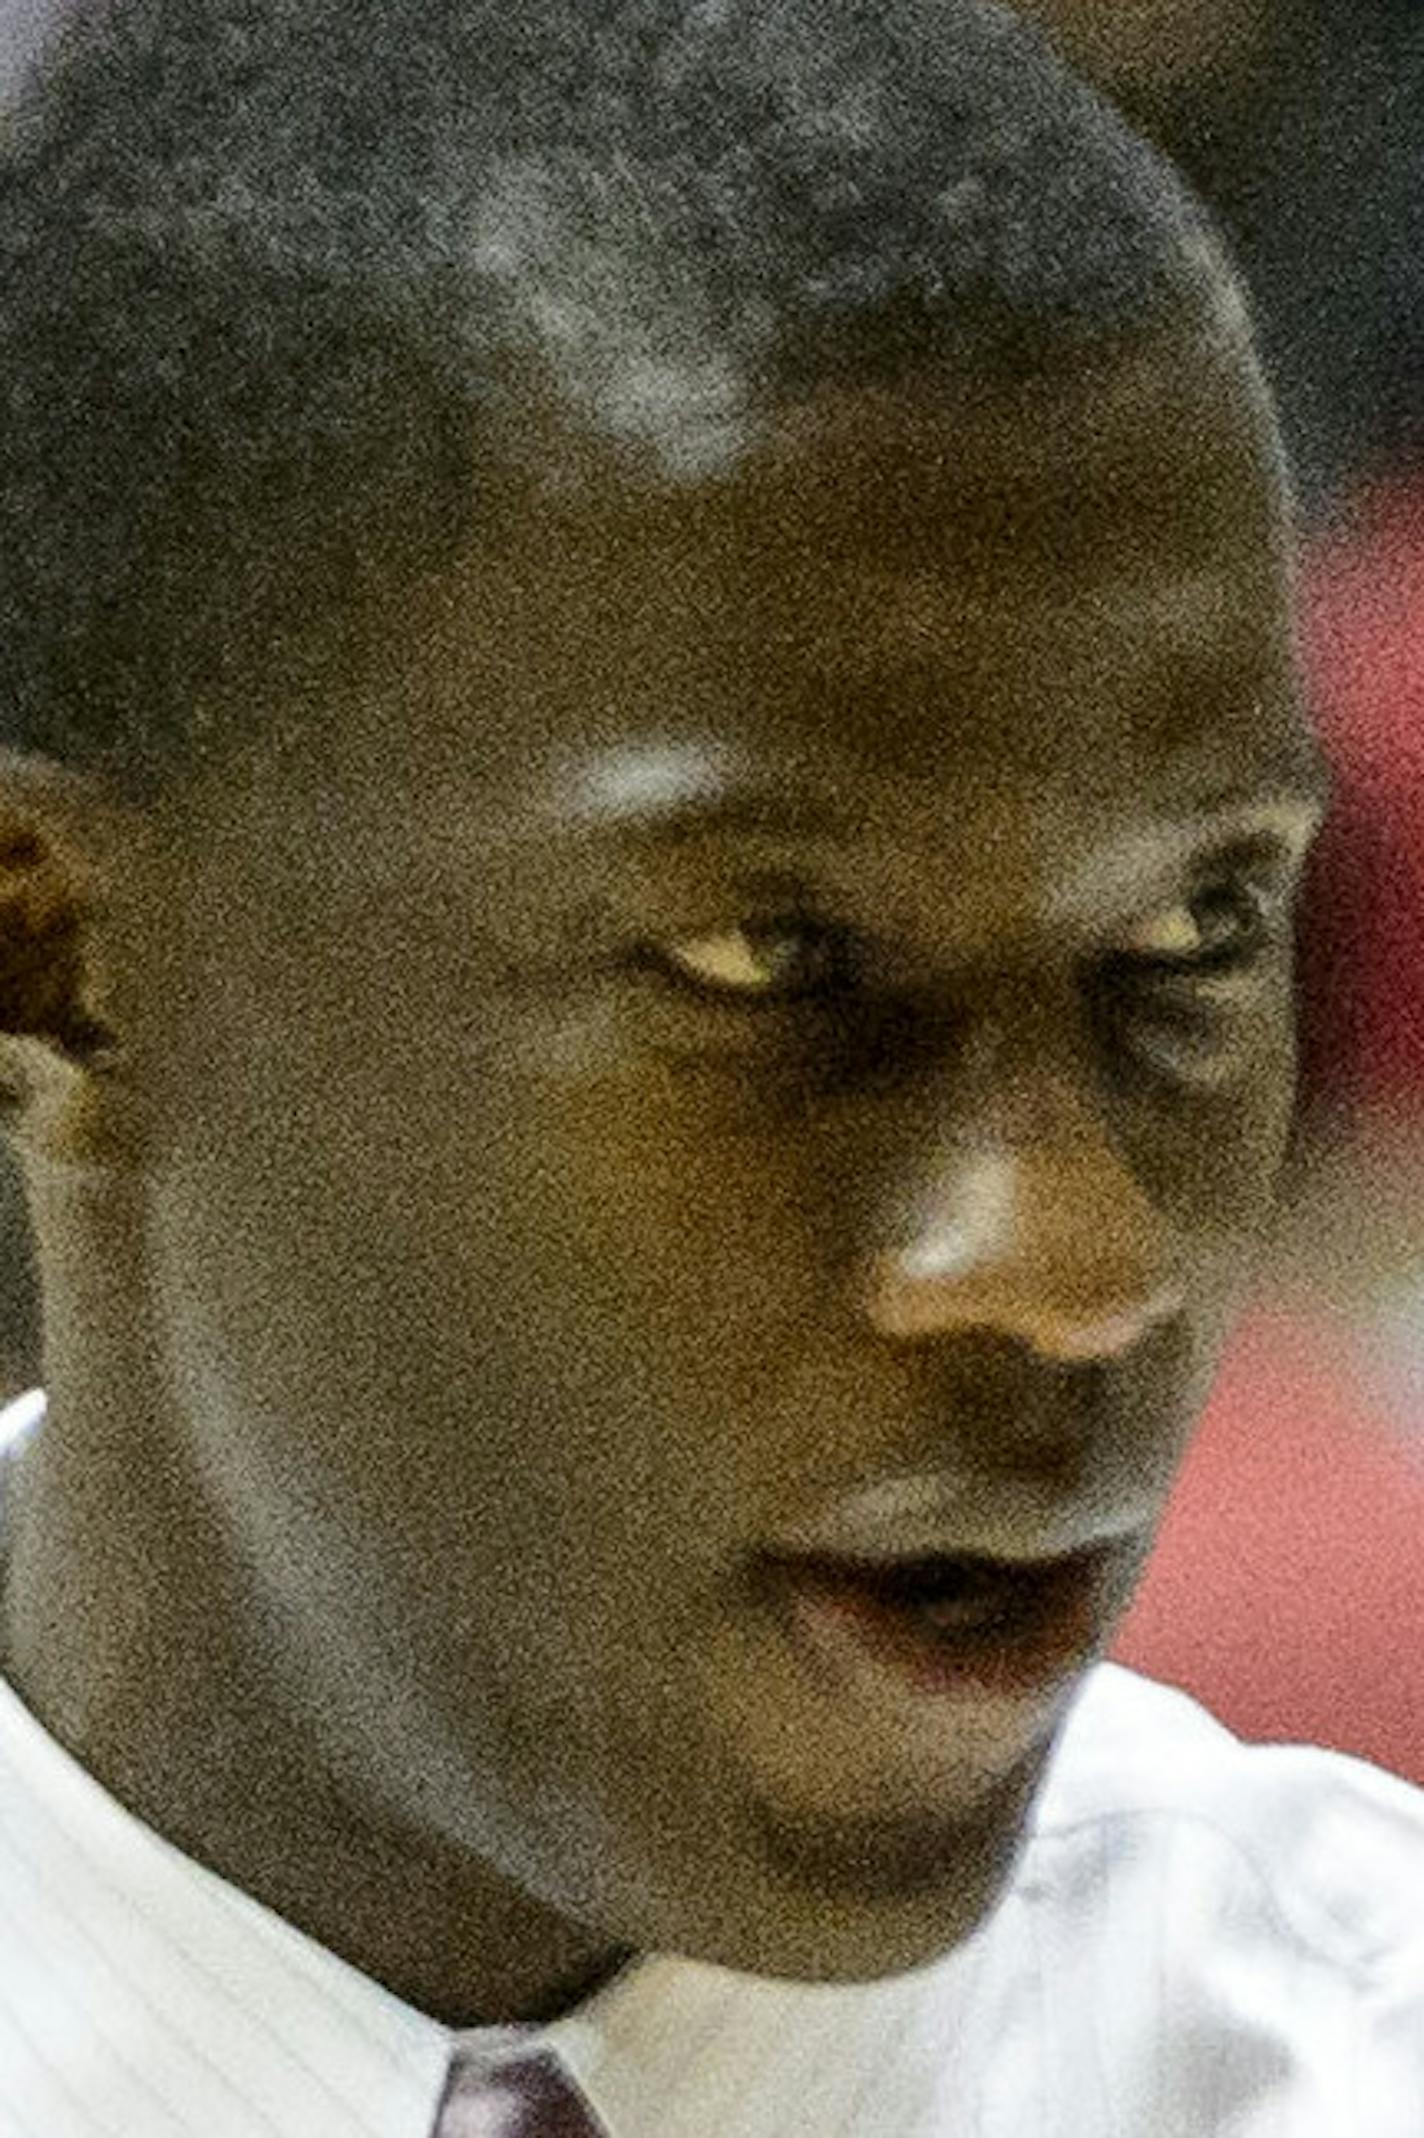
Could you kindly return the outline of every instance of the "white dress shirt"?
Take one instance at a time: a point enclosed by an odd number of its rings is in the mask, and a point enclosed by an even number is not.
[[[0,1682],[0,2138],[429,2138],[453,2047],[552,2046],[614,2138],[1424,2138],[1424,1793],[1361,1760],[1313,1747],[1242,1743],[1186,1694],[1109,1663],[1086,1675],[1039,1793],[1016,1877],[987,1922],[958,1950],[913,1974],[864,1986],[784,1984],[659,1954],[646,1955],[553,2025],[455,2032],[416,2011],[162,1839],[98,1786]]]

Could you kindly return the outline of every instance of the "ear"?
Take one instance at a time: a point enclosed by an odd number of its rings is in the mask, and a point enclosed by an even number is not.
[[[123,1055],[122,1038],[109,1016],[101,943],[106,891],[139,824],[99,783],[38,757],[0,749],[0,1123],[18,1150],[69,1163],[112,1165],[129,1146],[116,1103]]]

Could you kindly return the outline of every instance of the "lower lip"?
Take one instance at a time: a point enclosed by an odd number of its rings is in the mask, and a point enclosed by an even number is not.
[[[933,1627],[912,1606],[887,1600],[862,1583],[836,1574],[835,1567],[784,1562],[775,1567],[780,1598],[795,1636],[842,1680],[875,1689],[906,1691],[924,1700],[1039,1701],[1081,1670],[1093,1654],[1104,1623],[1104,1587],[1111,1554],[1101,1551],[1057,1562],[1029,1577],[1018,1576],[1005,1593],[1004,1607],[980,1625]]]

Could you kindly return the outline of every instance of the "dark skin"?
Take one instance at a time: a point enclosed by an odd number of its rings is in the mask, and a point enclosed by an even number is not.
[[[926,1728],[868,1719],[811,1683],[743,1586],[748,1553],[779,1531],[880,1478],[939,1476],[975,1518],[1033,1530],[1091,1515],[1123,1540],[1094,1661],[1131,1597],[1269,1215],[1291,1115],[1294,1055],[1288,904],[1315,821],[1315,755],[1298,715],[1279,466],[1267,400],[1240,343],[1175,319],[1099,376],[988,394],[949,380],[829,392],[776,409],[721,468],[676,481],[543,403],[554,495],[526,446],[491,512],[480,552],[403,611],[359,691],[332,695],[304,777],[257,749],[143,819],[34,763],[7,768],[3,820],[38,843],[7,868],[12,975],[39,907],[51,915],[47,1009],[17,981],[8,999],[31,1095],[21,1130],[47,1293],[49,1419],[21,1471],[7,1590],[6,1669],[41,1720],[148,1822],[417,2006],[451,2024],[553,2018],[643,1949],[810,1981],[871,1980],[930,1962],[972,1933],[1001,1895],[1075,1686],[1025,1726],[995,1707]],[[1255,828],[1282,930],[1221,984],[1111,965],[1241,927],[1219,856]],[[756,787],[782,820],[656,834],[648,816]],[[109,1074],[82,1070],[53,1029],[85,1005],[122,1046]],[[915,1254],[957,1226],[958,1262],[926,1276]],[[810,995],[749,1000],[810,969]]]

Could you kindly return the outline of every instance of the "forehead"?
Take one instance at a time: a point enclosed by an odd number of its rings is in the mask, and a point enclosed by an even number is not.
[[[330,736],[301,762],[381,838],[394,823],[448,855],[463,843],[438,823],[479,825],[483,851],[564,833],[581,842],[638,813],[640,783],[670,765],[712,767],[710,787],[854,799],[865,845],[942,853],[947,835],[1053,873],[1067,849],[1191,812],[1213,792],[1272,795],[1314,757],[1298,709],[1283,507],[1269,412],[1248,367],[1180,335],[1097,372],[986,392],[964,384],[828,391],[771,413],[727,468],[689,483],[672,482],[578,429],[532,393],[519,475],[486,485],[479,545],[394,622],[361,688],[332,709]],[[529,480],[539,452],[557,461],[556,484]]]
[[[744,741],[789,744],[835,727],[893,747],[901,727],[922,751],[927,719],[953,734],[955,749],[998,758],[1042,748],[1045,712],[1087,744],[1111,744],[1126,715],[1171,698],[1196,711],[1255,666],[1264,685],[1290,660],[1287,535],[1270,413],[1251,369],[1201,336],[1176,335],[1099,369],[990,390],[955,381],[823,392],[769,412],[722,471],[680,483],[583,431],[531,391],[520,471],[542,457],[558,478],[546,487],[523,472],[483,483],[480,538],[422,611],[404,611],[379,670],[414,682],[425,732],[463,756],[476,738],[486,762],[499,755],[505,726],[514,757],[588,729],[631,733],[682,715],[735,722]]]

